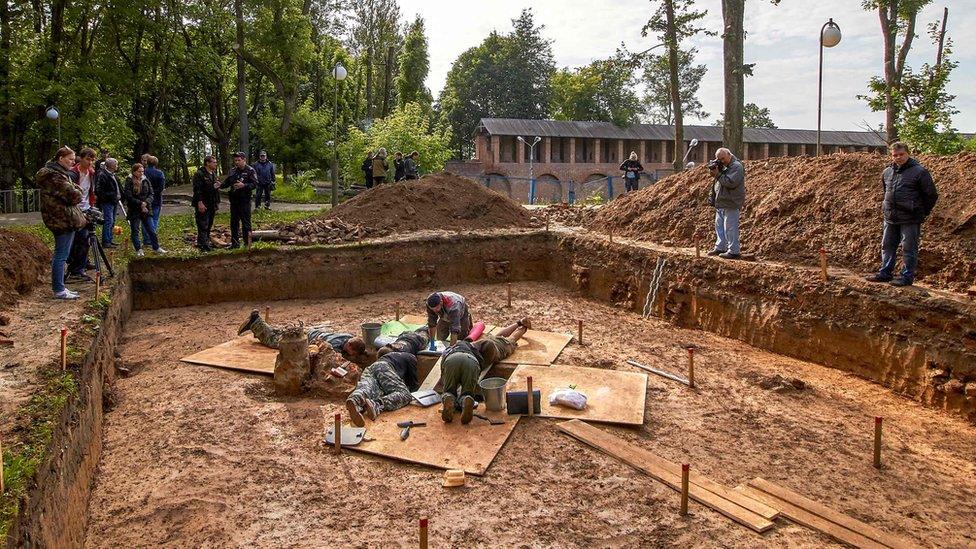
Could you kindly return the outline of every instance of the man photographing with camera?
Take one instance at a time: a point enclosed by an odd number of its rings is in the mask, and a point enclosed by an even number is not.
[[[717,255],[725,259],[740,259],[739,223],[740,212],[745,200],[745,170],[743,164],[726,148],[721,148],[716,151],[715,158],[707,164],[714,180],[709,195],[709,202],[716,210],[715,221],[716,241],[715,248],[707,254],[713,256]]]

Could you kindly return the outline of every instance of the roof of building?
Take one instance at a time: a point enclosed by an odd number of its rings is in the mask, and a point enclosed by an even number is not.
[[[522,119],[482,118],[479,128],[492,135],[559,137],[642,140],[673,140],[674,127],[670,125],[646,124],[635,124],[621,128],[610,122],[538,120]],[[744,128],[743,139],[745,143],[768,143],[811,144],[816,143],[816,130],[756,128]],[[821,131],[821,143],[825,145],[886,147],[884,132],[879,133],[864,131]],[[712,142],[721,142],[723,138],[723,128],[718,126],[684,125],[684,136],[686,140],[695,139]]]

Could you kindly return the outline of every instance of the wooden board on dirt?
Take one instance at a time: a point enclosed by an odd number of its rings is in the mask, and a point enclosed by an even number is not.
[[[424,408],[410,406],[381,415],[376,422],[366,421],[367,432],[364,441],[350,450],[388,457],[397,460],[444,469],[462,469],[467,473],[480,476],[484,474],[514,429],[520,417],[509,417],[503,412],[488,412],[482,404],[475,412],[495,419],[506,420],[503,425],[491,425],[486,421],[475,418],[467,426],[460,423],[460,414],[456,415],[452,423],[444,423],[440,415],[441,405]],[[406,441],[400,439],[401,428],[396,423],[407,420],[428,422],[425,426],[412,428]]]
[[[541,417],[573,419],[631,425],[642,425],[644,421],[645,400],[647,388],[647,375],[642,373],[558,365],[549,366],[529,365],[519,365],[510,376],[506,391],[526,390],[526,377],[533,377],[533,390],[541,390]],[[571,385],[587,396],[587,407],[583,410],[577,410],[567,407],[549,404],[549,395],[554,389],[567,387]]]
[[[618,459],[660,481],[674,490],[680,490],[681,484],[680,466],[665,460],[646,450],[628,442],[610,433],[576,419],[557,424],[559,430],[588,445]],[[707,489],[696,483],[689,478],[689,498],[698,502],[759,533],[767,531],[774,526],[770,520],[742,505]]]
[[[268,375],[274,375],[275,362],[279,351],[262,345],[249,334],[224,343],[182,358],[179,360],[189,363],[253,373]]]
[[[518,342],[515,352],[510,356],[501,362],[506,364],[549,365],[553,363],[561,352],[571,340],[573,336],[569,334],[532,330],[528,330]]]

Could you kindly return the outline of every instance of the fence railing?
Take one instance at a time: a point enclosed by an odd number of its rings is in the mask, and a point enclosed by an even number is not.
[[[524,204],[548,204],[565,202],[571,204],[581,201],[593,200],[597,197],[602,201],[609,201],[627,192],[625,179],[621,176],[607,176],[584,181],[562,181],[551,178],[531,178],[497,175],[481,175],[471,177],[493,190]],[[664,174],[643,174],[638,183],[639,189],[654,184]]]
[[[23,213],[40,211],[40,193],[38,189],[15,189],[13,190],[0,190],[0,213]]]

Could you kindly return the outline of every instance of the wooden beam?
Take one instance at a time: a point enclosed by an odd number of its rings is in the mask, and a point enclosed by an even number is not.
[[[579,420],[572,420],[556,425],[559,430],[588,445],[618,459],[660,481],[674,490],[680,490],[681,484],[680,465],[670,463],[648,451],[627,442],[622,439]],[[689,489],[689,497],[698,502],[759,533],[765,532],[773,527],[773,523],[762,516],[701,486],[695,480],[702,481],[703,477],[694,474]]]
[[[654,368],[649,366],[643,365],[632,360],[626,360],[627,364],[631,365],[638,368],[655,374],[665,378],[685,384],[690,386],[690,382],[689,380],[674,374]]]
[[[750,486],[803,509],[820,517],[854,532],[859,533],[872,540],[892,548],[906,548],[915,547],[913,544],[878,529],[781,486],[772,483],[761,478],[757,478],[748,482]]]
[[[441,357],[436,362],[421,385],[418,390],[433,390],[440,379],[441,375]]]

